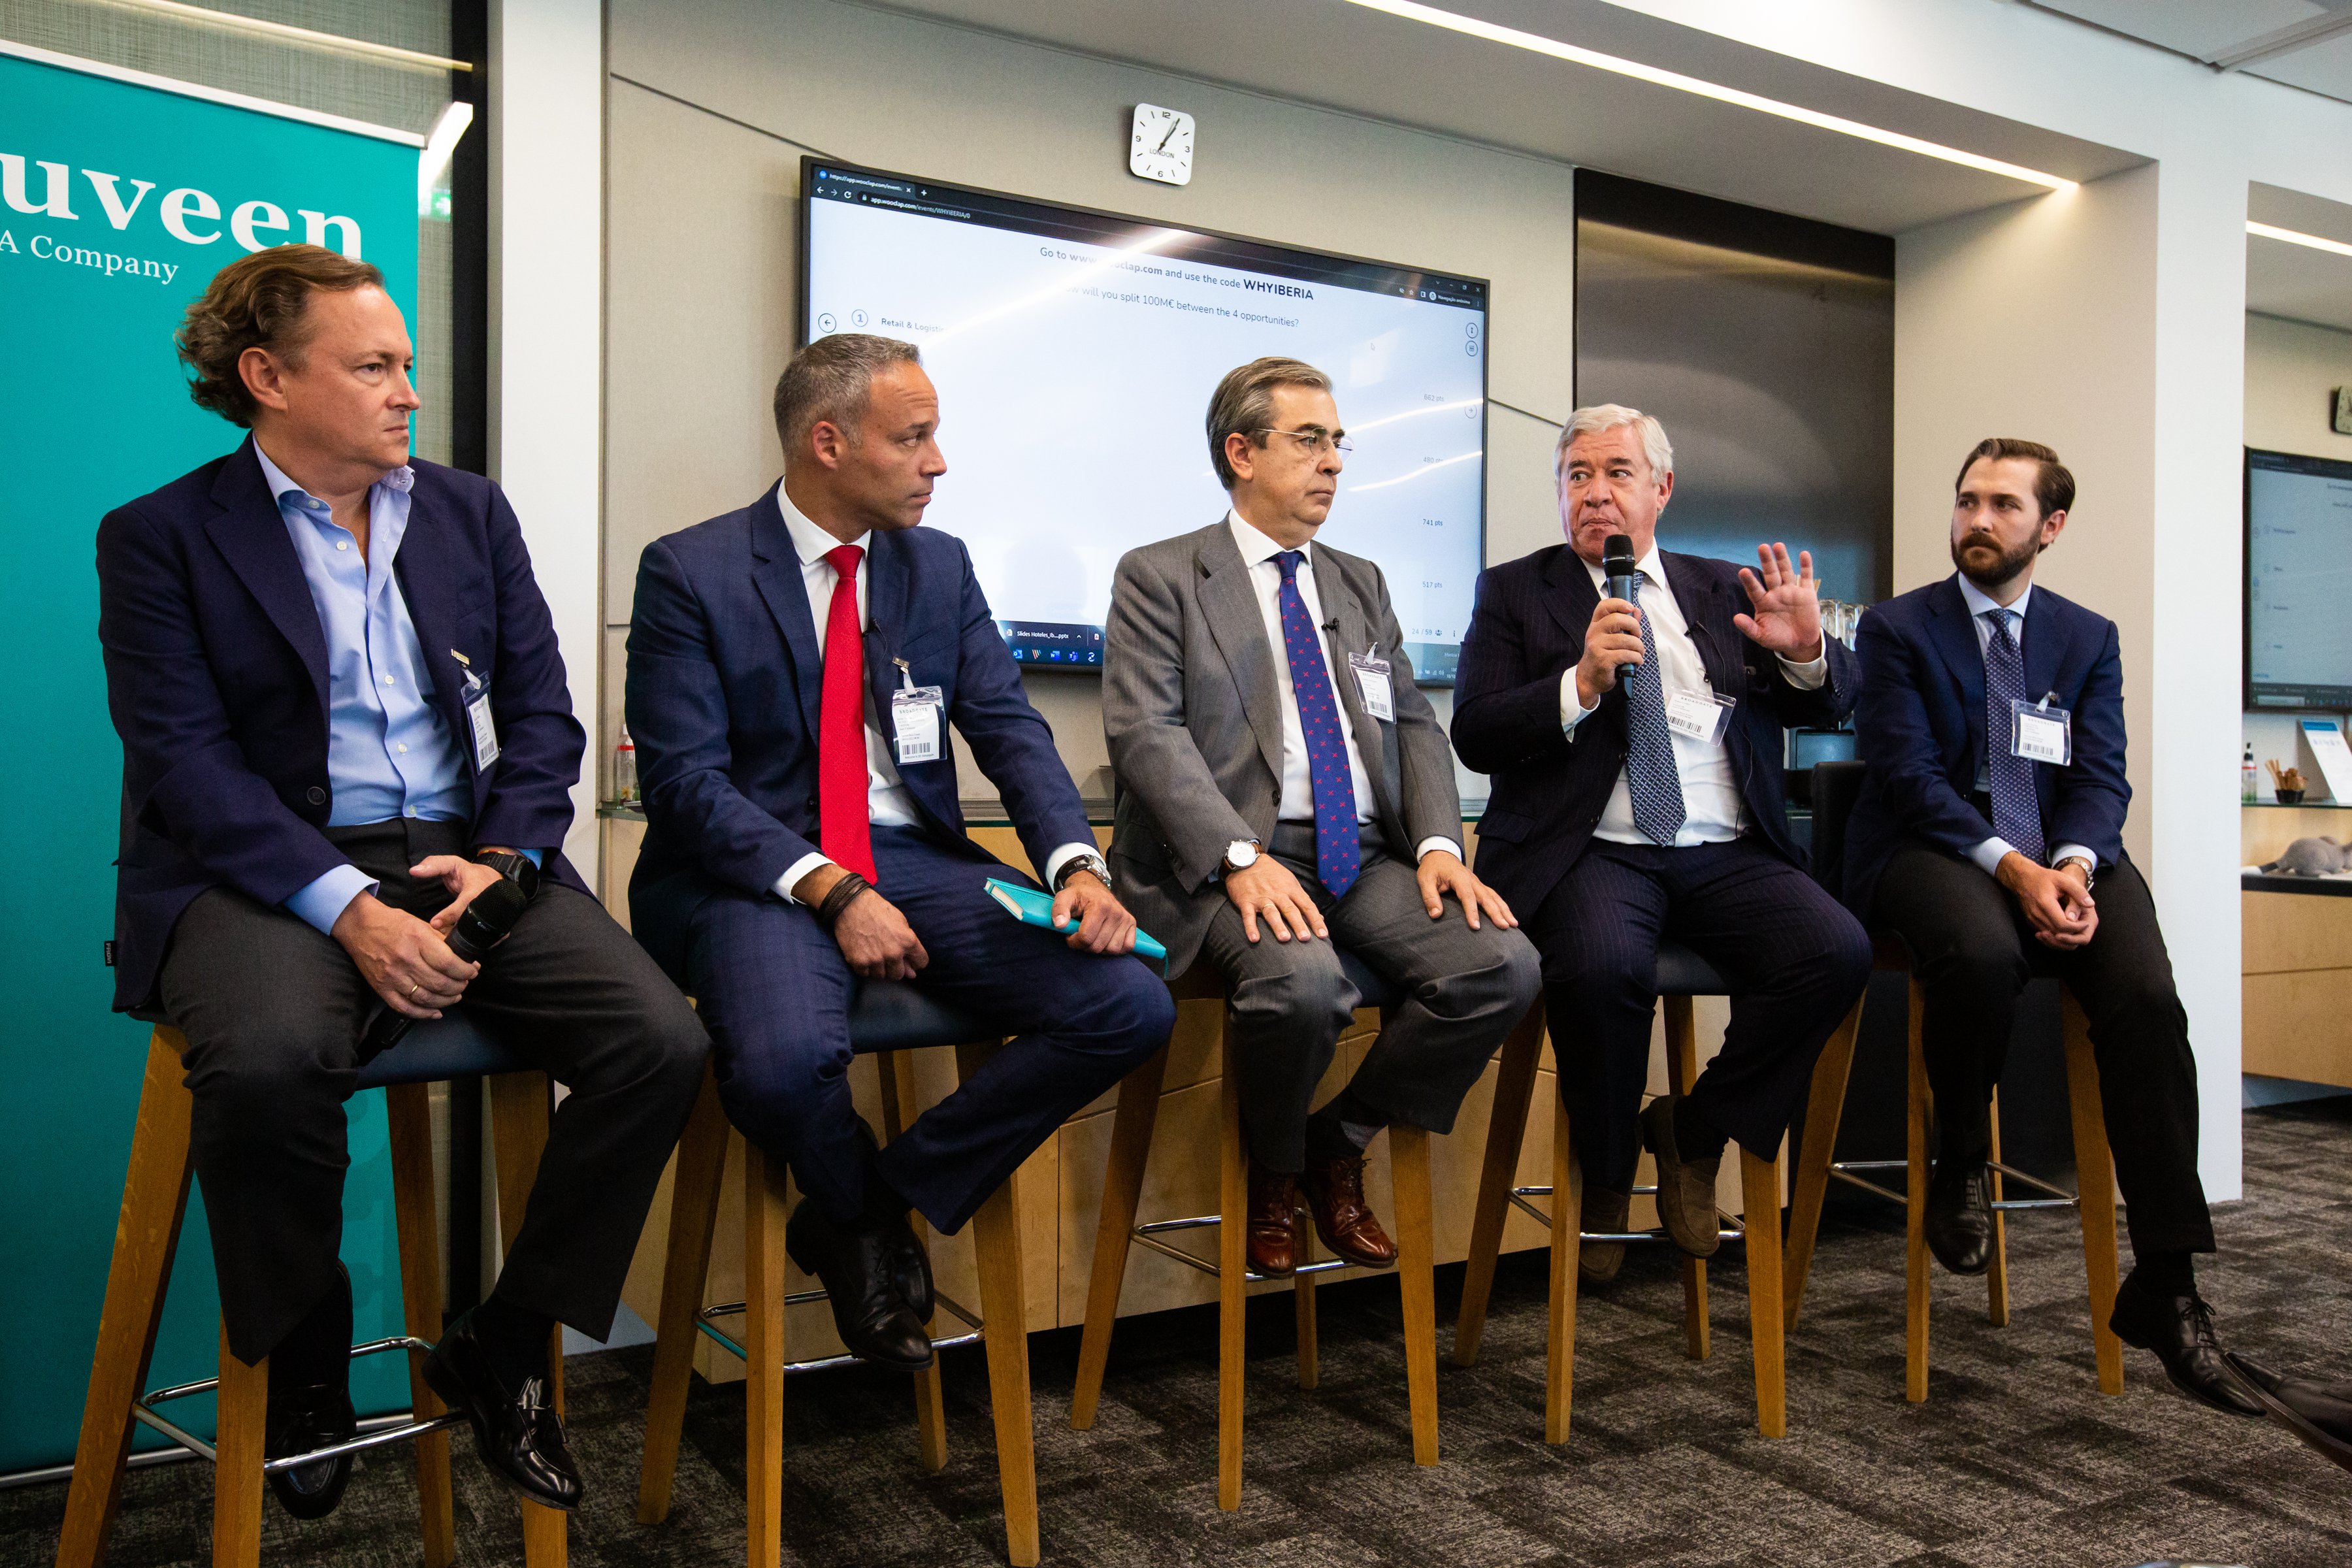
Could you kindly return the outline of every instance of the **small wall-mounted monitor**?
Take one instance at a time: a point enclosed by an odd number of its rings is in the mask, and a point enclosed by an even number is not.
[[[940,441],[949,467],[925,520],[963,540],[1015,659],[1036,669],[1098,669],[1113,574],[1125,551],[1219,521],[1229,502],[1214,473],[1203,424],[1213,389],[1226,371],[1265,354],[1300,358],[1328,373],[1350,441],[1334,510],[1319,538],[1381,565],[1418,681],[1451,684],[1482,563],[1488,284],[1483,280],[1326,254],[810,159],[803,162],[803,342],[841,331],[871,331],[915,342],[941,396]]]
[[[2352,463],[2249,448],[2245,467],[2245,706],[2250,710],[2352,710],[2352,616],[2345,608],[2352,597]]]

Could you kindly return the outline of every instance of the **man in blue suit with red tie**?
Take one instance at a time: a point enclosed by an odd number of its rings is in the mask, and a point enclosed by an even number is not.
[[[635,933],[697,998],[717,1050],[719,1091],[730,1117],[769,1157],[788,1161],[804,1195],[787,1226],[787,1253],[826,1287],[844,1343],[863,1358],[914,1370],[930,1364],[929,1266],[905,1219],[910,1205],[950,1234],[1066,1119],[1165,1043],[1174,1017],[1165,984],[1132,956],[1136,923],[1119,901],[1048,726],[1030,704],[961,541],[919,525],[945,464],[936,439],[940,403],[912,344],[854,332],[820,339],[795,356],[775,392],[785,476],[750,506],[656,541],[643,552],[628,647],[627,708],[650,828],[630,888]],[[851,1104],[848,1016],[856,979],[911,981],[1014,1037],[960,1089],[879,1151]],[[1013,921],[983,889],[990,876],[1022,880],[965,837],[948,723],[962,734],[1054,895],[1057,933]]]
[[[2122,1341],[2155,1352],[2181,1390],[2221,1410],[2256,1416],[2263,1409],[2226,1371],[2189,1260],[2215,1245],[2197,1164],[2199,1101],[2193,1055],[2150,892],[2121,843],[2128,800],[2119,637],[2114,622],[2033,584],[2034,563],[2063,530],[2076,485],[2052,448],[2035,442],[1993,437],[1970,450],[1956,480],[1949,545],[1957,574],[1871,608],[1861,620],[1857,650],[1864,675],[1854,722],[1866,775],[1847,831],[1845,898],[1853,910],[1903,935],[1925,1000],[1921,1034],[1939,1142],[1926,1217],[1928,1243],[1948,1269],[1981,1274],[1991,1263],[1989,1104],[2005,1059],[2019,995],[2036,974],[2063,979],[2085,1011],[2099,1072],[2101,1100],[2136,1258],[2111,1320]]]
[[[281,246],[231,263],[189,309],[179,340],[195,401],[253,433],[235,452],[107,514],[99,530],[100,634],[124,764],[116,932],[116,1007],[161,1014],[184,1036],[193,1163],[205,1198],[228,1349],[250,1364],[268,1357],[268,1454],[306,1452],[356,1435],[347,1373],[353,1306],[340,1263],[345,1113],[373,1013],[433,1019],[454,1004],[565,1085],[521,1226],[490,1299],[447,1329],[425,1370],[436,1391],[471,1418],[483,1459],[535,1502],[573,1508],[581,1487],[544,1390],[553,1323],[607,1338],[643,1219],[699,1082],[708,1043],[686,1002],[596,902],[562,855],[584,740],[517,518],[496,484],[410,457],[410,338],[376,268],[315,246]],[[528,901],[505,940],[478,965],[445,942],[467,903],[503,877],[520,884]],[[332,1510],[351,1472],[349,1456],[271,1474],[272,1489],[298,1518]]]

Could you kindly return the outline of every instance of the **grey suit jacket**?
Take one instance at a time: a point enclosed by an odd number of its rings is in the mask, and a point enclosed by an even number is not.
[[[1270,840],[1278,815],[1283,739],[1281,706],[1273,657],[1259,604],[1226,520],[1209,528],[1130,551],[1117,569],[1106,636],[1102,709],[1118,795],[1109,858],[1121,896],[1142,927],[1168,945],[1171,976],[1192,963],[1223,891],[1213,879],[1236,839]],[[1426,697],[1417,689],[1381,573],[1376,564],[1316,542],[1311,552],[1337,693],[1360,750],[1374,799],[1369,805],[1393,856],[1412,865],[1414,847],[1426,837],[1461,838],[1461,810],[1449,743]],[[1365,714],[1346,656],[1370,650],[1391,663],[1394,722]]]

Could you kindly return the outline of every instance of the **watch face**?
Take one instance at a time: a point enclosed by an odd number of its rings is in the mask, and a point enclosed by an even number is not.
[[[1129,157],[1130,171],[1139,176],[1178,185],[1187,184],[1191,177],[1193,153],[1194,122],[1191,114],[1153,105],[1139,104],[1134,112]]]

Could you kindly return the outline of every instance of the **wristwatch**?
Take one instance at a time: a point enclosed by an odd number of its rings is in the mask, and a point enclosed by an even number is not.
[[[535,896],[540,882],[540,870],[528,858],[518,853],[500,851],[485,851],[473,857],[475,863],[490,868],[520,886],[528,900]]]
[[[1054,880],[1054,890],[1057,893],[1062,890],[1073,874],[1079,871],[1091,871],[1108,889],[1111,884],[1111,876],[1107,863],[1099,854],[1083,853],[1068,859],[1058,870]]]
[[[1221,875],[1227,875],[1248,868],[1255,863],[1262,852],[1262,845],[1255,839],[1234,840],[1229,846],[1220,868]]]
[[[2095,883],[2095,864],[2083,856],[2074,855],[2061,860],[2053,869],[2061,869],[2067,864],[2079,864],[2083,868],[2083,878],[2086,893]]]

